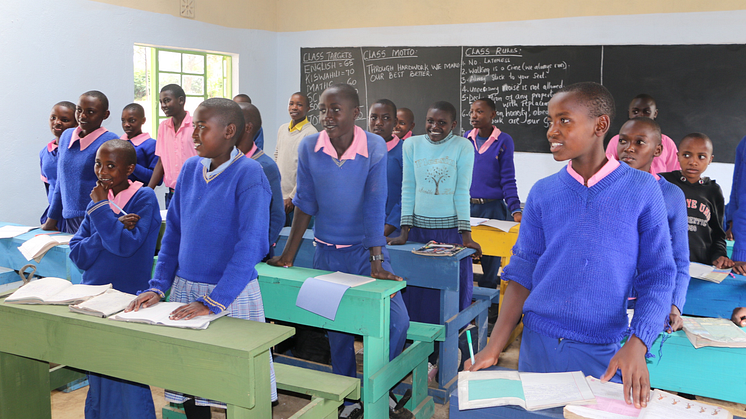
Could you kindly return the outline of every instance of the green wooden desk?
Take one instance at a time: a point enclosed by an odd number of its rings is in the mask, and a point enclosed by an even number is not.
[[[0,306],[0,418],[51,418],[49,382],[49,361],[80,369],[223,401],[228,404],[228,416],[232,419],[271,418],[269,363],[269,348],[294,334],[294,328],[225,317],[213,322],[207,330],[193,330],[119,322],[73,313],[65,306],[6,305],[2,297]]]

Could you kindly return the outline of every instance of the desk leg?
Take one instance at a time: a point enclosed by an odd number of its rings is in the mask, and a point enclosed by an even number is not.
[[[255,357],[251,366],[254,378],[258,381],[253,383],[254,393],[254,409],[249,409],[234,405],[227,405],[227,417],[231,419],[272,418],[270,379],[269,352],[265,352]],[[248,375],[247,380],[252,379]]]
[[[51,419],[51,406],[49,368],[49,363],[0,352],[0,418]]]
[[[371,377],[382,368],[388,361],[388,355],[389,351],[388,338],[389,331],[386,329],[385,334],[386,338],[377,338],[369,336],[364,336],[364,366],[364,377]],[[378,400],[375,399],[375,384],[369,379],[363,386],[363,401],[365,418],[387,418],[389,406],[388,399],[388,391],[381,391],[382,394]],[[386,323],[383,323],[389,325],[389,311],[385,310]]]

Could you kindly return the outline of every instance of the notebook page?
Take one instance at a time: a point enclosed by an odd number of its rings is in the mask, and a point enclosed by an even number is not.
[[[32,281],[20,288],[6,299],[6,302],[11,302],[20,301],[31,298],[43,300],[56,294],[72,285],[69,281],[61,278],[52,277],[48,277]],[[41,300],[35,303],[41,303]]]
[[[84,302],[70,306],[71,310],[76,309],[76,310],[94,313],[100,312],[105,316],[124,310],[131,301],[136,297],[135,295],[126,293],[112,289],[110,289],[105,292]]]
[[[35,228],[36,227],[22,226],[7,225],[0,228],[0,239],[8,238],[12,238],[25,233]]]
[[[314,277],[317,279],[342,285],[345,285],[349,287],[354,287],[375,281],[375,279],[371,277],[350,274],[339,272],[335,272],[328,274],[321,275]]]
[[[574,372],[556,373],[522,373],[520,374],[525,396],[527,410],[533,410],[570,404],[587,404],[595,401],[594,395],[585,379],[584,375],[579,371]]]
[[[47,304],[68,304],[72,302],[76,302],[89,299],[90,298],[101,294],[112,287],[112,284],[100,285],[89,285],[77,284],[68,287],[53,295],[45,299]]]

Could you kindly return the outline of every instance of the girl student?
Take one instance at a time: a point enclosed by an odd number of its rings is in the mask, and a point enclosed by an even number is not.
[[[50,129],[55,138],[41,149],[39,155],[40,159],[41,179],[44,182],[48,203],[51,204],[52,199],[57,182],[57,168],[59,152],[58,148],[60,136],[66,129],[77,127],[78,123],[75,117],[75,104],[68,101],[61,101],[53,106],[49,119]],[[40,219],[40,223],[43,224],[47,221],[48,206],[45,210]],[[65,223],[63,218],[58,223],[58,227],[61,231],[65,231]]]

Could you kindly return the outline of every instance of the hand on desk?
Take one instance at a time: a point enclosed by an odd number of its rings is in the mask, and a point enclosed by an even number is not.
[[[717,259],[718,260],[713,261],[713,265],[718,269],[724,269],[733,268],[735,264],[733,261],[726,256],[722,256]]]
[[[196,301],[188,304],[183,305],[178,308],[171,313],[169,317],[172,320],[188,320],[199,316],[211,314],[210,309],[201,302]]]
[[[733,270],[736,274],[742,275],[746,275],[746,262],[734,261]]]
[[[671,311],[669,317],[669,323],[670,327],[666,330],[669,334],[677,331],[683,329],[683,321],[680,310],[675,305],[671,305]]]
[[[520,223],[522,219],[522,214],[521,212],[517,212],[512,215],[514,220],[514,222]]]
[[[746,325],[746,307],[739,307],[734,309],[732,315],[731,319],[733,323],[740,327],[745,327]]]
[[[139,215],[130,213],[130,214],[125,215],[118,218],[118,220],[124,224],[124,226],[127,230],[131,230],[135,228],[136,225],[140,218],[140,216]]]
[[[392,245],[405,245],[408,239],[408,235],[410,228],[409,226],[403,226],[402,225],[400,234],[398,237],[386,238],[387,242],[387,244]]]
[[[622,373],[623,388],[625,401],[628,405],[633,403],[636,408],[646,407],[650,394],[650,386],[649,373],[647,368],[645,356],[647,352],[647,347],[637,336],[632,335],[617,353],[612,358],[606,371],[600,379],[605,382],[613,377],[619,368]]]
[[[267,264],[272,266],[283,267],[291,267],[293,266],[293,262],[292,260],[288,261],[282,260],[282,255],[278,256],[276,256],[266,261]]]
[[[474,357],[474,364],[472,364],[471,359],[466,359],[464,366],[464,371],[476,371],[487,368],[497,365],[499,358],[500,352],[493,347],[488,344],[483,350],[478,352]]]
[[[59,230],[57,226],[57,220],[51,219],[49,217],[41,227],[42,230],[49,231],[59,231]]]
[[[472,256],[472,258],[477,258],[482,256],[482,252],[481,247],[478,243],[472,240],[471,233],[470,231],[465,231],[461,233],[462,235],[463,244],[466,248],[470,248],[475,250],[475,252]]]
[[[146,291],[137,296],[125,309],[125,312],[137,311],[141,308],[146,308],[154,305],[158,303],[161,299],[160,295],[154,292],[150,291]]]

